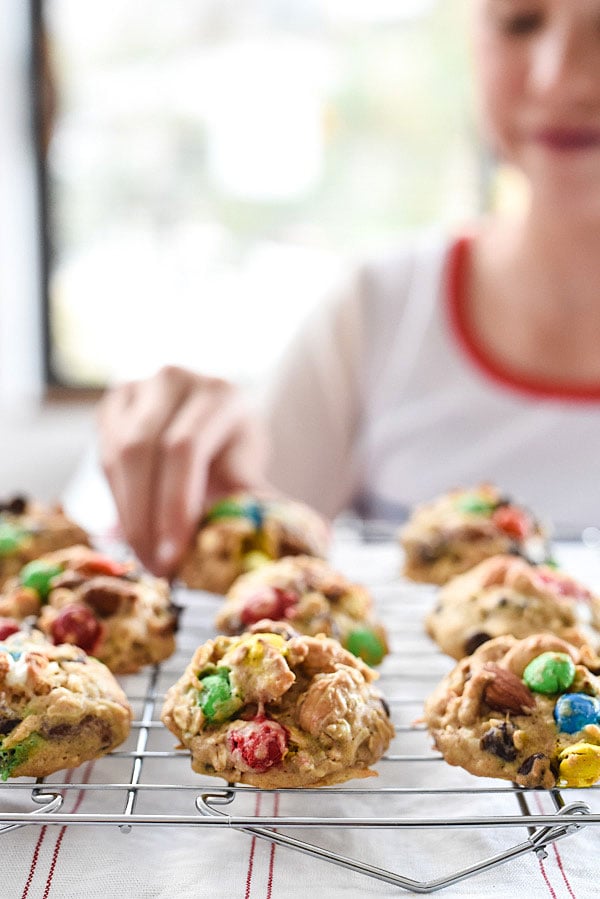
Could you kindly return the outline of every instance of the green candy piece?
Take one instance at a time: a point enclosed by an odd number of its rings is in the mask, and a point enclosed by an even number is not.
[[[40,734],[34,732],[26,738],[20,743],[9,749],[5,750],[0,747],[0,777],[2,781],[6,781],[17,768],[28,759],[28,758],[43,740]]]
[[[226,499],[216,503],[206,512],[205,521],[213,521],[221,518],[242,517],[246,517],[246,511],[238,502]]]
[[[19,549],[27,536],[27,532],[7,522],[0,523],[0,556],[8,555]]]
[[[353,631],[348,635],[345,641],[345,647],[354,655],[360,658],[371,666],[379,664],[382,660],[385,654],[385,646],[382,640],[372,631],[366,628],[361,628]]]
[[[457,499],[456,504],[456,508],[460,511],[467,513],[487,515],[491,514],[497,506],[497,502],[485,498],[477,494],[467,494]]]
[[[20,574],[20,582],[24,586],[35,590],[43,601],[47,599],[50,589],[50,583],[53,578],[62,573],[63,567],[53,563],[44,562],[35,560],[29,563],[22,568]]]
[[[232,717],[243,704],[242,699],[233,692],[229,678],[230,670],[225,667],[215,669],[215,673],[208,674],[200,678],[202,689],[198,696],[198,703],[206,719],[211,723],[220,723]]]
[[[524,670],[523,677],[524,682],[532,691],[544,694],[552,694],[564,692],[570,687],[574,680],[576,672],[575,666],[570,656],[564,653],[556,652],[545,652],[531,661]]]

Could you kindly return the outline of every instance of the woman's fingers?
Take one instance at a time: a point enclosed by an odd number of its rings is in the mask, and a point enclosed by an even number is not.
[[[228,455],[240,441],[247,444],[248,454],[253,449],[244,438],[245,433],[253,427],[239,391],[223,383],[216,383],[209,390],[199,391],[182,406],[163,433],[160,442],[153,510],[156,540],[152,570],[164,574],[170,573],[191,541],[206,502],[207,493],[215,493],[214,471],[222,471]],[[263,460],[262,454],[256,453],[246,460],[246,468],[240,479],[233,471],[217,489],[222,492],[256,484],[262,478]]]
[[[207,498],[236,488],[262,485],[265,462],[265,441],[242,400],[240,392],[224,381],[194,374],[169,366],[150,379],[125,385],[110,392],[101,405],[99,413],[100,444],[103,466],[114,496],[124,536],[143,563],[156,574],[170,574],[192,538]]]

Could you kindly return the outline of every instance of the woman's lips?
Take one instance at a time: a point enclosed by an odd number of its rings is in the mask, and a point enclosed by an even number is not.
[[[600,147],[600,129],[556,127],[542,128],[535,132],[534,137],[535,141],[552,150],[561,151],[578,151]]]

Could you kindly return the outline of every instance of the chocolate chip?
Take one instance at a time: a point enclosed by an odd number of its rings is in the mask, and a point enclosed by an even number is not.
[[[530,774],[533,768],[534,764],[536,760],[545,758],[544,753],[535,753],[525,759],[521,766],[518,770],[518,775],[526,775]]]
[[[384,698],[380,697],[380,701],[383,708],[385,712],[387,717],[389,718],[391,717],[391,713],[390,708],[388,704]]]
[[[420,564],[426,564],[435,562],[444,554],[444,544],[439,543],[434,545],[426,544],[422,544],[417,548],[416,553],[417,559]]]
[[[497,607],[499,608],[503,608],[509,605],[510,604],[510,600],[506,597],[500,597],[497,601]]]
[[[514,728],[509,722],[504,722],[497,727],[490,728],[483,737],[481,741],[481,748],[496,755],[506,761],[514,761],[518,754],[513,742]]]
[[[465,643],[465,651],[467,655],[470,655],[480,646],[491,639],[491,635],[485,632],[476,632],[467,639]]]
[[[21,719],[15,718],[2,718],[0,721],[0,734],[5,735],[9,734],[15,727],[21,723]]]
[[[27,507],[27,498],[21,495],[17,495],[12,498],[2,505],[5,510],[15,515],[20,515],[24,513]]]

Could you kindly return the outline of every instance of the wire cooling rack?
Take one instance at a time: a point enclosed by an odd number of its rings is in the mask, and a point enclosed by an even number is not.
[[[191,771],[188,752],[173,749],[174,738],[159,721],[164,692],[178,678],[196,646],[214,634],[211,625],[220,599],[206,594],[181,591],[178,599],[185,608],[177,653],[168,662],[141,675],[120,679],[133,705],[135,719],[129,740],[118,750],[87,767],[84,782],[71,783],[63,771],[44,780],[18,779],[0,788],[0,832],[45,824],[120,828],[124,834],[139,826],[230,828],[416,893],[430,893],[532,853],[543,859],[550,844],[600,822],[600,790],[528,791],[501,781],[476,778],[457,768],[450,768],[431,747],[430,739],[419,719],[424,698],[453,663],[438,652],[422,631],[422,617],[434,597],[431,589],[402,583],[396,575],[398,561],[394,546],[368,546],[345,537],[333,561],[349,575],[372,586],[380,616],[387,624],[393,653],[383,662],[379,684],[390,706],[397,734],[386,756],[378,763],[379,778],[320,789],[262,791],[196,775]],[[419,870],[402,873],[379,864],[371,844],[366,858],[345,854],[347,833],[354,832],[399,840]],[[455,841],[452,869],[438,876],[428,876],[437,845]],[[484,831],[494,832],[494,851],[472,858],[470,835]],[[72,790],[86,793],[86,813],[64,811],[67,797]]]

